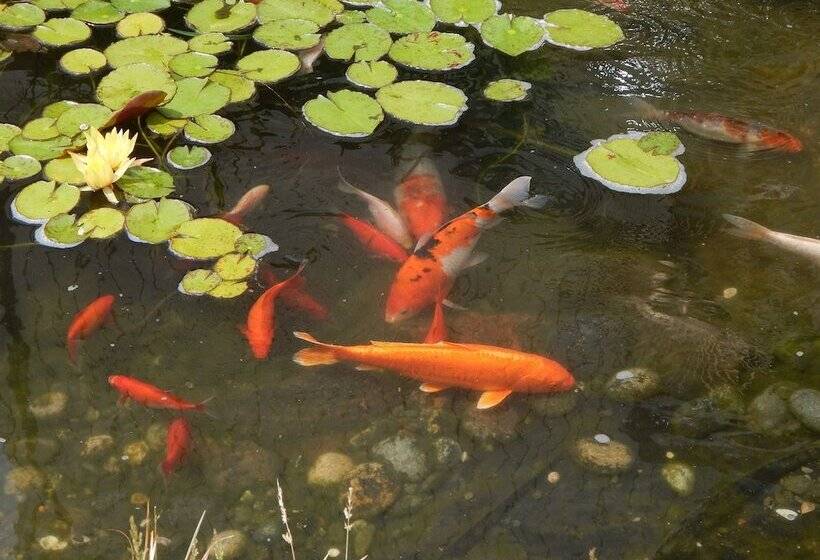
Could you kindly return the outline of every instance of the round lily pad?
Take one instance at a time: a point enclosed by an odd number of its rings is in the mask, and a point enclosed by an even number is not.
[[[332,31],[327,35],[323,49],[330,58],[346,61],[352,58],[357,62],[362,61],[374,61],[384,56],[389,51],[392,41],[389,33],[380,27],[370,23],[344,25]]]
[[[176,93],[170,101],[158,109],[162,114],[171,118],[184,118],[213,113],[224,107],[228,102],[230,95],[230,90],[222,85],[211,82],[204,78],[190,77],[178,81]]]
[[[439,21],[462,27],[469,25],[477,25],[496,14],[501,4],[498,0],[428,0],[428,4]]]
[[[70,51],[64,54],[60,59],[59,63],[61,68],[67,73],[75,76],[86,75],[99,70],[106,66],[107,62],[105,55],[99,51],[88,48],[83,48]]]
[[[28,155],[13,155],[5,159],[0,166],[0,177],[4,177],[8,180],[17,180],[26,179],[35,176],[41,171],[42,167],[38,160]]]
[[[461,35],[452,33],[441,33],[436,31],[427,33],[412,33],[401,38],[394,42],[389,51],[389,55],[395,61],[410,68],[425,70],[450,70],[464,67],[474,60],[474,45],[470,43]]]
[[[78,102],[66,100],[62,100],[50,104],[43,108],[41,116],[56,119],[64,112],[73,107],[79,104]]]
[[[177,146],[168,152],[167,157],[168,163],[174,168],[182,170],[190,170],[207,164],[211,157],[211,152],[206,148],[198,146]]]
[[[113,208],[101,207],[90,211],[81,216],[77,221],[77,231],[79,235],[94,239],[108,239],[118,234],[124,228],[125,222],[125,217],[121,211]]]
[[[510,79],[500,79],[502,80],[492,81],[484,88],[483,93],[486,98],[495,101],[508,102],[519,101],[526,98],[532,86],[529,82]]]
[[[175,236],[170,241],[170,249],[174,254],[183,258],[198,260],[204,260],[216,258],[233,251],[236,241],[242,234],[241,230],[236,226],[228,221],[217,218],[199,218],[181,224]]]
[[[229,103],[238,103],[246,101],[252,98],[256,92],[255,82],[244,77],[240,71],[228,69],[217,69],[209,78],[210,81],[227,87],[230,91]]]
[[[49,247],[61,249],[71,248],[80,244],[86,239],[85,235],[80,234],[75,215],[62,213],[52,217],[48,221],[37,228],[34,235],[35,241],[40,244]]]
[[[379,89],[376,93],[376,98],[381,105],[385,112],[396,118],[416,124],[435,126],[453,125],[467,108],[466,97],[460,89],[441,83],[418,80],[397,82]]]
[[[111,0],[112,5],[121,11],[131,14],[150,12],[158,12],[169,8],[171,4],[170,0]]]
[[[29,155],[41,161],[45,161],[62,156],[67,149],[72,148],[72,141],[70,137],[64,136],[59,136],[45,140],[34,140],[28,139],[20,134],[9,141],[9,148],[15,155]]]
[[[100,128],[107,122],[113,112],[110,109],[102,105],[91,103],[83,103],[75,106],[62,113],[56,122],[56,126],[62,135],[68,136],[72,136],[90,129],[91,128]]]
[[[271,49],[254,52],[242,58],[236,63],[236,67],[246,78],[263,83],[272,83],[280,81],[295,74],[301,66],[299,59],[296,55],[288,51]]]
[[[551,12],[545,16],[546,30],[546,40],[555,45],[581,51],[610,46],[622,40],[624,35],[620,27],[606,16],[594,14],[583,10],[575,9],[562,9]]]
[[[21,129],[15,125],[7,123],[0,123],[0,154],[9,150],[9,141],[21,133]]]
[[[78,20],[97,25],[108,25],[116,23],[125,17],[125,13],[119,10],[109,2],[104,0],[87,0],[71,11],[71,17]]]
[[[260,26],[253,33],[254,40],[261,45],[269,49],[301,50],[311,48],[317,45],[321,38],[318,25],[313,21],[301,19],[286,19],[273,21]]]
[[[373,62],[357,62],[350,65],[346,72],[346,78],[353,84],[363,88],[374,89],[378,89],[395,81],[398,76],[398,71],[393,65],[386,61],[377,61]]]
[[[684,148],[676,134],[669,132],[651,132],[643,135],[638,141],[638,146],[645,152],[657,155],[679,155],[684,152]]]
[[[391,33],[398,34],[403,34],[420,32],[424,33],[432,30],[435,25],[436,18],[432,11],[425,5],[415,0],[383,0],[365,13],[369,22],[375,24]]]
[[[99,83],[96,92],[97,98],[106,106],[112,109],[119,109],[136,96],[147,91],[163,91],[166,95],[166,99],[172,98],[177,90],[177,83],[173,80],[168,72],[152,64],[142,63],[136,63],[117,68],[102,78]]]
[[[148,128],[152,133],[167,137],[177,133],[188,123],[188,120],[184,118],[180,119],[175,119],[167,117],[157,111],[150,112],[146,119],[146,124]]]
[[[248,288],[248,284],[244,281],[230,281],[224,280],[208,293],[209,296],[222,299],[229,299],[237,297],[246,292]]]
[[[85,0],[32,0],[31,3],[48,12],[59,11],[72,10]]]
[[[218,259],[215,263],[213,268],[216,273],[224,280],[232,281],[243,280],[251,276],[256,269],[257,261],[253,258],[245,254],[235,253],[228,253]]]
[[[206,77],[213,73],[219,62],[215,55],[197,52],[186,52],[175,56],[169,63],[169,67],[173,72],[182,77],[196,77],[201,78]]]
[[[187,42],[166,34],[160,34],[127,38],[111,44],[104,52],[111,67],[116,68],[138,63],[152,64],[160,69],[165,68],[173,57],[188,50]]]
[[[208,54],[219,55],[230,51],[232,47],[232,43],[223,33],[217,32],[211,32],[193,36],[188,42],[190,50]]]
[[[154,35],[162,33],[165,29],[165,21],[159,16],[155,14],[146,12],[130,13],[116,24],[116,31],[119,38],[130,38],[148,35]]]
[[[155,168],[143,166],[138,166],[129,168],[116,184],[122,191],[134,197],[141,199],[152,199],[161,198],[171,194],[174,190],[173,178],[167,173]]]
[[[32,120],[26,123],[21,132],[23,137],[32,140],[46,140],[54,138],[61,135],[56,125],[56,119],[49,117],[41,117]]]
[[[236,253],[248,254],[257,260],[270,253],[277,251],[279,247],[271,238],[265,235],[256,233],[246,233],[236,240],[235,247]]]
[[[337,136],[350,137],[362,137],[369,136],[382,121],[384,117],[381,106],[371,97],[365,94],[349,90],[343,90],[335,92],[328,92],[327,96],[321,95],[305,103],[302,110],[306,120],[321,130]]]
[[[232,33],[248,27],[255,21],[257,14],[257,8],[255,4],[248,2],[237,2],[232,5],[227,4],[222,0],[203,0],[194,5],[188,12],[185,18],[187,25],[200,33],[213,32]]]
[[[262,0],[258,6],[258,17],[259,23],[264,24],[277,20],[294,19],[303,19],[312,21],[321,27],[323,27],[332,21],[337,13],[341,13],[344,9],[339,2],[324,0]]]
[[[31,35],[42,44],[48,47],[63,47],[72,46],[83,42],[89,39],[91,35],[91,29],[86,23],[72,18],[54,18],[46,21],[42,24],[38,25]]]
[[[137,242],[155,244],[165,242],[175,235],[181,224],[190,221],[193,215],[193,208],[183,201],[164,198],[157,201],[149,201],[131,206],[125,217],[125,225],[128,237],[133,241]]]
[[[204,269],[197,269],[187,272],[178,285],[178,291],[184,294],[189,295],[198,296],[206,294],[218,286],[222,281],[219,275],[212,270]]]
[[[190,141],[202,144],[213,144],[223,142],[232,136],[235,131],[235,126],[233,122],[221,116],[212,114],[197,116],[186,124],[184,128],[185,137]]]
[[[526,16],[514,16],[510,14],[499,14],[491,17],[480,24],[480,33],[485,44],[511,56],[517,56],[525,52],[536,49],[542,45],[545,39],[545,26],[543,21]]]
[[[38,181],[25,187],[16,195],[11,204],[11,212],[14,219],[23,223],[32,224],[41,224],[46,222],[51,218],[59,214],[66,213],[76,206],[80,199],[80,191],[75,185],[63,184],[57,186],[56,182]]]
[[[46,18],[45,13],[42,9],[30,3],[19,2],[21,3],[6,4],[0,5],[0,29],[12,31],[24,31],[44,22]]]
[[[365,13],[363,11],[353,10],[346,10],[341,13],[336,15],[335,19],[340,24],[344,25],[356,23],[365,23],[367,20]],[[379,0],[373,0],[368,4],[361,4],[369,7],[375,4]]]
[[[85,183],[84,175],[77,170],[72,157],[63,157],[50,160],[43,168],[43,173],[47,180],[51,181],[55,181],[59,183],[68,183],[76,185],[81,185]]]
[[[377,5],[381,0],[341,0],[341,2],[349,6],[358,7],[371,7]],[[352,11],[351,9],[346,11]]]

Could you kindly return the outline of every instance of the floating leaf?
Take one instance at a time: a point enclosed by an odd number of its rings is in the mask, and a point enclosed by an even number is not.
[[[236,2],[232,6],[221,0],[203,0],[194,5],[188,12],[185,18],[187,25],[200,33],[213,32],[233,33],[250,26],[255,20],[257,16],[257,7],[251,2]]]
[[[444,23],[449,23],[461,27],[469,25],[477,25],[494,15],[495,15],[501,3],[496,0],[428,0],[430,7],[438,20]]]
[[[340,24],[345,25],[357,23],[365,23],[367,19],[364,12],[355,10],[346,10],[336,16],[336,21]],[[372,6],[379,0],[372,0],[372,2],[368,4],[361,4],[363,5]]]
[[[352,58],[357,62],[362,61],[373,61],[377,60],[386,54],[390,48],[392,41],[389,33],[380,27],[370,23],[344,25],[330,32],[327,36],[325,41],[324,50],[330,58],[346,61]]]
[[[102,207],[90,211],[81,216],[77,221],[77,230],[79,235],[86,236],[93,239],[108,239],[118,234],[124,228],[125,222],[125,217],[122,212],[114,208]]]
[[[251,276],[255,270],[257,263],[255,259],[249,256],[237,253],[228,253],[218,259],[214,265],[214,271],[224,280],[232,281],[243,280]]]
[[[386,113],[399,119],[417,124],[436,126],[453,125],[467,108],[466,97],[460,89],[441,83],[418,80],[397,82],[384,87],[376,91],[376,98]]]
[[[56,125],[56,119],[49,117],[41,117],[32,120],[25,124],[21,133],[23,137],[33,140],[46,140],[54,138],[61,135]]]
[[[352,137],[364,137],[370,135],[382,121],[384,117],[382,109],[379,104],[371,97],[365,94],[349,90],[342,90],[335,92],[329,92],[326,96],[320,95],[316,98],[308,101],[303,107],[304,116],[309,122],[321,130],[337,136]]]
[[[638,141],[638,146],[644,151],[656,155],[680,155],[682,144],[679,139],[674,133],[668,132],[650,132],[641,137]]]
[[[237,61],[236,67],[246,78],[263,83],[272,83],[280,81],[293,75],[300,69],[301,65],[298,57],[291,52],[280,50],[261,50],[248,55]]]
[[[142,12],[158,12],[169,8],[171,4],[170,0],[110,0],[113,6],[122,11],[130,14],[134,14]]]
[[[419,32],[424,33],[431,31],[435,25],[436,19],[432,11],[425,5],[415,0],[382,0],[373,8],[367,10],[366,15],[368,21],[391,33],[398,34],[403,34]]]
[[[573,9],[561,9],[549,13],[545,16],[547,41],[555,45],[581,51],[610,46],[622,40],[624,35],[620,27],[606,16],[594,14],[583,10]]]
[[[70,10],[75,8],[85,0],[33,0],[31,3],[46,11],[61,11]]]
[[[152,199],[161,198],[171,194],[174,190],[173,178],[167,173],[155,168],[143,166],[130,167],[121,178],[116,182],[116,186],[131,196],[141,199]]]
[[[252,98],[256,92],[255,82],[246,78],[237,70],[221,69],[217,69],[209,78],[210,81],[227,87],[230,91],[229,103],[237,103],[246,101]]]
[[[91,30],[87,24],[78,20],[71,18],[56,18],[48,20],[44,23],[37,26],[31,35],[35,38],[42,44],[49,47],[63,47],[72,46],[83,42],[89,39],[91,35]]]
[[[35,176],[41,171],[42,167],[38,160],[28,155],[13,155],[5,159],[0,166],[0,177],[4,177],[8,180],[15,180],[26,179]]]
[[[207,164],[211,157],[211,153],[207,148],[196,146],[177,146],[168,152],[167,157],[168,163],[173,167],[184,171],[193,169]]]
[[[75,8],[71,13],[72,18],[89,23],[99,25],[104,25],[113,24],[123,19],[125,13],[119,10],[109,2],[102,0],[87,0]]]
[[[9,150],[9,141],[21,133],[21,129],[13,124],[4,123],[0,123],[0,154]]]
[[[250,255],[257,260],[270,253],[277,251],[279,247],[271,238],[265,235],[256,233],[245,233],[236,241],[235,248],[236,252]]]
[[[161,91],[165,93],[167,99],[173,98],[177,90],[177,84],[171,77],[169,73],[152,64],[144,63],[138,63],[119,67],[102,78],[97,87],[96,94],[101,103],[112,109],[119,109],[136,96],[147,91]]]
[[[473,52],[474,45],[466,41],[462,35],[451,33],[431,32],[427,33],[413,33],[400,38],[390,48],[389,55],[396,62],[415,69],[428,70],[450,70],[464,67],[475,59]]]
[[[215,55],[197,52],[186,52],[175,56],[169,63],[169,68],[178,75],[184,77],[196,77],[201,78],[206,77],[213,73],[218,64],[218,60]]]
[[[57,186],[56,182],[38,181],[25,187],[16,195],[11,204],[11,212],[14,219],[23,223],[32,224],[43,224],[56,215],[68,212],[77,205],[80,199],[80,191],[75,185],[63,184]]]
[[[40,8],[30,3],[21,2],[8,5],[4,4],[0,4],[0,29],[12,31],[21,31],[29,29],[44,22],[46,18],[44,11]]]
[[[200,218],[183,223],[179,228],[175,237],[170,240],[170,250],[175,254],[183,258],[198,260],[204,260],[216,258],[233,251],[236,241],[242,234],[241,230],[236,226],[228,221],[217,218]]]
[[[185,274],[178,286],[178,291],[187,295],[198,296],[206,294],[218,286],[222,281],[219,275],[211,270],[203,269],[194,269]]]
[[[190,141],[203,144],[213,144],[223,142],[232,136],[235,131],[235,126],[233,122],[225,118],[218,115],[209,114],[198,116],[184,126],[185,137]]]
[[[75,76],[86,75],[99,70],[106,66],[107,62],[106,58],[104,54],[96,50],[88,48],[82,48],[70,51],[64,54],[60,59],[59,63],[61,68],[67,73]]]
[[[182,224],[191,220],[193,215],[193,208],[183,201],[163,198],[157,201],[149,201],[131,206],[125,217],[125,225],[128,237],[133,241],[143,243],[156,244],[164,242],[172,238]]]
[[[167,117],[155,110],[146,117],[146,124],[149,130],[155,134],[163,136],[170,136],[180,131],[188,123],[188,119],[174,119]]]
[[[323,27],[332,21],[337,13],[341,13],[344,9],[340,3],[333,1],[329,2],[325,0],[262,0],[258,6],[258,17],[259,23],[264,24],[277,20],[294,19],[304,19],[312,21],[321,27]]]
[[[360,87],[371,89],[378,89],[395,81],[398,76],[398,71],[393,65],[386,61],[377,61],[373,62],[357,62],[350,65],[346,72],[346,78],[352,83]]]
[[[152,64],[160,69],[165,68],[173,57],[188,50],[188,44],[184,41],[166,34],[160,34],[127,38],[111,44],[104,52],[111,67],[116,68],[138,63]]]
[[[500,79],[502,80],[492,81],[484,88],[483,93],[486,98],[494,101],[507,102],[519,101],[526,98],[532,86],[529,82],[510,79]]]
[[[17,155],[29,155],[41,161],[45,161],[62,156],[66,150],[72,147],[72,142],[71,138],[64,136],[60,136],[46,140],[30,140],[19,134],[9,142],[9,147],[12,152]]]
[[[58,183],[68,183],[76,185],[81,185],[85,183],[84,175],[78,171],[72,158],[68,157],[62,157],[50,161],[43,167],[44,176],[50,181],[55,181]]]
[[[44,246],[61,249],[65,249],[74,247],[80,244],[88,237],[80,234],[75,215],[62,213],[52,217],[35,231],[34,237],[36,242]]]
[[[376,5],[382,0],[340,0],[345,4],[350,6],[359,7],[371,7]],[[357,11],[347,10],[347,12],[362,13]]]
[[[148,35],[154,35],[162,33],[165,29],[165,21],[159,16],[152,13],[143,12],[139,13],[133,13],[128,15],[123,19],[117,23],[116,30],[118,37],[123,38],[130,38]]]
[[[41,116],[56,119],[64,112],[73,107],[79,104],[78,102],[66,100],[62,100],[50,104],[43,108]]]
[[[177,91],[173,98],[166,104],[158,109],[162,114],[171,118],[186,118],[194,116],[213,113],[224,107],[228,102],[230,95],[229,89],[216,83],[209,82],[206,78],[184,78],[177,82]]]
[[[540,20],[525,16],[514,16],[510,14],[501,14],[490,17],[480,24],[480,33],[485,44],[511,56],[517,56],[525,52],[533,50],[541,46],[545,39],[544,23]]]
[[[287,19],[272,21],[257,28],[253,34],[254,41],[267,48],[274,49],[299,50],[311,48],[317,45],[321,38],[318,25],[313,21],[301,19]]]
[[[102,105],[91,103],[83,103],[75,106],[62,113],[56,122],[56,126],[62,135],[69,136],[74,136],[91,128],[99,128],[106,123],[112,114],[110,109]]]
[[[207,293],[209,296],[222,299],[229,299],[237,297],[243,294],[248,288],[247,282],[243,281],[228,281],[224,280],[216,287]]]
[[[216,55],[229,52],[232,47],[232,43],[223,33],[217,32],[204,33],[193,37],[188,41],[190,49],[194,51]]]

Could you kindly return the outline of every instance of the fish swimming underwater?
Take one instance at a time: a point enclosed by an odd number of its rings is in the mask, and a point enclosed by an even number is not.
[[[343,192],[353,194],[363,200],[367,205],[373,221],[376,227],[381,231],[389,236],[403,247],[407,248],[411,246],[413,242],[411,237],[403,220],[397,211],[387,202],[350,184],[347,180],[340,176],[340,181],[338,185],[338,189]]]
[[[304,276],[299,276],[293,283],[286,286],[281,292],[280,297],[285,305],[290,308],[305,312],[313,318],[319,320],[326,320],[329,315],[327,308],[307,291],[305,286],[306,282]],[[269,264],[262,262],[259,266],[259,273],[261,281],[268,288],[273,286],[280,281]]]
[[[740,238],[764,241],[779,248],[808,258],[820,266],[820,240],[771,230],[750,220],[729,214],[723,214],[724,218],[735,227],[728,232]]]
[[[433,317],[429,328],[425,337],[424,342],[430,344],[434,344],[446,340],[447,336],[447,328],[445,323],[442,300],[440,298],[436,300],[435,304]]]
[[[228,221],[238,226],[242,224],[246,215],[255,208],[262,202],[269,192],[270,186],[266,184],[260,184],[247,191],[237,202],[234,207],[219,216],[224,220]]]
[[[161,466],[162,471],[167,478],[169,476],[180,467],[191,449],[191,431],[189,423],[186,419],[180,417],[172,420],[168,426],[166,438],[166,454]]]
[[[343,225],[352,232],[361,244],[372,254],[400,263],[404,262],[409,256],[408,252],[397,242],[391,237],[369,223],[347,214],[342,214],[339,218]]]
[[[394,323],[410,317],[435,302],[437,297],[448,293],[455,279],[461,271],[484,260],[485,255],[473,255],[473,250],[482,232],[499,222],[501,213],[517,206],[542,207],[547,200],[543,195],[531,196],[529,190],[531,177],[519,177],[511,182],[487,203],[461,215],[442,226],[428,240],[421,240],[417,249],[404,263],[398,272],[389,290],[384,319],[389,323]]]
[[[596,3],[622,13],[629,11],[630,7],[627,0],[595,0]]]
[[[390,369],[402,375],[422,382],[421,391],[436,392],[453,387],[482,391],[476,408],[485,409],[498,405],[513,392],[544,393],[571,390],[575,385],[574,377],[560,364],[543,356],[488,345],[441,342],[435,344],[386,342],[372,341],[369,345],[341,346],[322,343],[306,333],[296,331],[293,335],[316,346],[301,350],[294,355],[294,362],[304,366],[326,365],[344,361],[358,364],[358,369]]]
[[[394,195],[397,207],[412,236],[416,239],[424,238],[437,230],[445,220],[447,209],[447,202],[443,189],[441,177],[432,161],[426,158],[421,158],[401,180],[394,191]]]
[[[77,358],[77,344],[79,340],[84,339],[97,330],[106,322],[112,320],[111,310],[116,297],[110,294],[106,294],[95,299],[75,315],[68,329],[66,339],[66,346],[69,358],[71,362],[76,364]]]
[[[203,411],[206,403],[192,403],[184,400],[158,387],[135,378],[123,375],[110,375],[108,379],[109,384],[120,393],[123,401],[130,399],[138,403],[151,408],[166,409],[182,411]]]

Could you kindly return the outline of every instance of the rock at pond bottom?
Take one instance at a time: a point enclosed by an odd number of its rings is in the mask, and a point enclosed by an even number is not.
[[[565,416],[574,410],[578,402],[578,394],[574,391],[540,395],[527,395],[528,402],[533,410],[542,416],[552,418]]]
[[[789,398],[789,406],[791,411],[801,422],[805,426],[815,432],[820,432],[820,391],[812,389],[800,389],[793,392]]]
[[[459,443],[455,439],[445,437],[434,440],[433,446],[436,462],[441,465],[446,466],[453,466],[461,462],[461,459],[463,451]]]
[[[581,465],[594,472],[605,474],[612,474],[626,471],[631,467],[634,461],[634,454],[629,447],[622,443],[611,440],[601,443],[592,438],[584,438],[576,442],[574,452],[576,458]]]
[[[98,455],[111,448],[115,444],[111,435],[106,434],[90,435],[83,443],[81,453],[82,456],[93,456]]]
[[[232,560],[241,558],[248,544],[248,538],[243,532],[236,530],[226,530],[218,533],[213,536],[210,542],[209,547],[212,551],[214,557],[223,560]]]
[[[354,517],[365,518],[374,516],[386,510],[397,500],[399,488],[395,481],[391,479],[385,468],[382,464],[373,462],[361,464],[354,468],[349,475],[349,485],[352,490],[351,495],[351,503]],[[340,495],[340,502],[346,506],[349,492],[344,491]]]
[[[636,367],[619,371],[613,375],[607,383],[606,387],[606,391],[609,396],[617,401],[626,402],[630,402],[642,400],[655,395],[660,391],[660,379],[657,373],[651,370],[644,368]]]
[[[783,385],[773,385],[768,387],[751,401],[747,410],[749,425],[753,430],[764,433],[775,434],[791,431],[797,428],[797,423],[790,413],[786,399],[790,391],[788,387]]]
[[[361,558],[368,553],[376,532],[375,526],[361,519],[354,521],[351,525],[351,529],[353,545],[353,549],[356,558]]]
[[[63,414],[66,408],[68,400],[68,396],[64,393],[59,391],[52,391],[40,395],[32,400],[29,404],[29,409],[34,416],[38,419],[54,418]]]
[[[462,426],[465,432],[474,438],[485,442],[492,441],[509,441],[515,436],[517,427],[521,419],[521,413],[517,408],[509,405],[489,410],[480,410],[472,406],[468,408],[463,417]]]
[[[681,462],[669,462],[662,467],[661,471],[661,475],[671,489],[681,496],[686,496],[691,494],[694,489],[695,479],[695,471],[688,465]]]
[[[41,471],[35,467],[31,466],[22,466],[11,469],[6,475],[4,487],[5,494],[21,496],[30,491],[42,488],[45,484],[45,477]]]
[[[344,454],[336,452],[326,452],[318,457],[310,469],[307,476],[308,483],[315,486],[331,486],[342,482],[354,467],[354,463],[350,457]]]
[[[426,455],[419,447],[416,438],[403,434],[398,434],[383,440],[374,446],[373,453],[381,457],[394,468],[397,472],[406,476],[411,480],[421,480],[428,472]]]
[[[39,539],[38,543],[43,550],[50,551],[60,551],[68,547],[68,542],[64,541],[53,535],[48,535]]]

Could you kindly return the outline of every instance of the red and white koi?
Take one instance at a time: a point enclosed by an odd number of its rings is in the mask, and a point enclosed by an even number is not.
[[[108,293],[95,299],[75,315],[68,329],[66,339],[66,346],[69,358],[72,363],[76,363],[77,359],[77,345],[79,340],[85,339],[102,326],[106,322],[112,319],[111,310],[116,297]]]
[[[421,158],[411,170],[401,180],[394,192],[397,207],[412,236],[416,239],[423,238],[430,235],[438,229],[445,220],[447,209],[447,201],[443,190],[441,177],[432,161],[426,158]]]
[[[179,417],[171,421],[168,426],[166,438],[166,450],[165,457],[161,465],[162,471],[167,478],[169,476],[180,467],[190,451],[192,442],[190,425],[185,418]]]
[[[205,402],[195,403],[189,402],[151,384],[129,376],[116,374],[108,377],[109,384],[120,393],[122,402],[130,399],[142,405],[152,408],[182,411],[202,411],[205,407]]]
[[[266,184],[260,184],[247,191],[237,202],[234,207],[219,216],[223,219],[232,223],[237,226],[241,225],[244,221],[245,216],[259,205],[269,193],[270,186]]]
[[[408,257],[408,251],[391,237],[369,223],[352,216],[346,214],[342,214],[339,219],[344,226],[352,232],[357,239],[368,251],[374,255],[400,263],[404,262]]]
[[[723,214],[724,218],[735,227],[728,232],[741,238],[764,241],[779,248],[808,258],[820,266],[820,240],[771,230],[748,219],[728,214]]]
[[[347,180],[340,176],[340,181],[338,185],[339,190],[346,193],[354,194],[366,203],[374,223],[377,228],[390,237],[403,247],[408,248],[412,245],[412,239],[403,220],[397,211],[387,202],[350,184]]]

